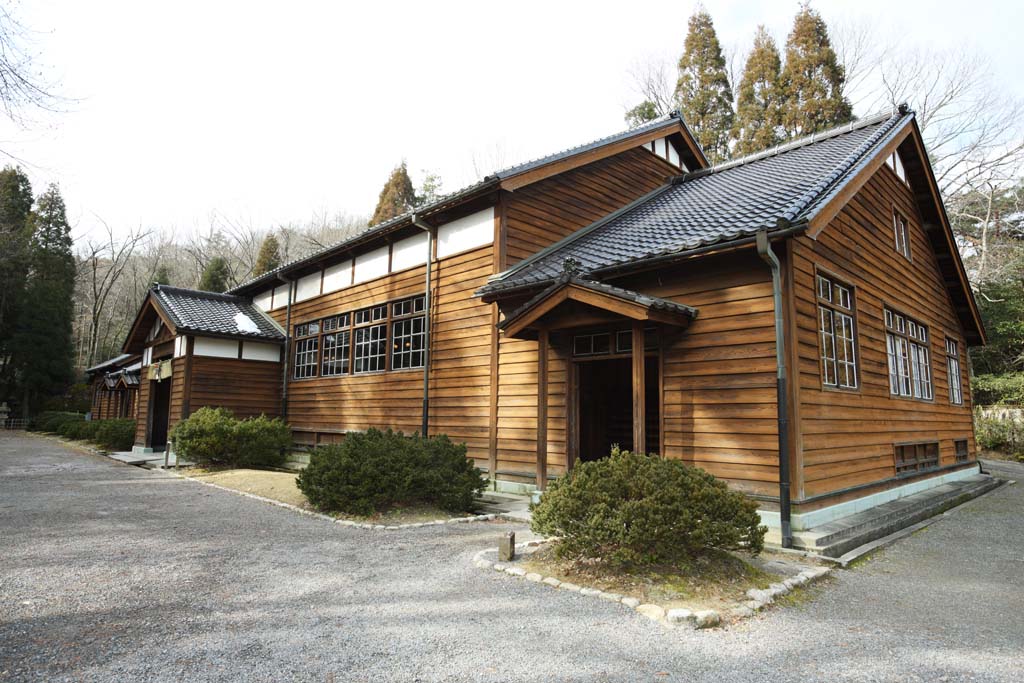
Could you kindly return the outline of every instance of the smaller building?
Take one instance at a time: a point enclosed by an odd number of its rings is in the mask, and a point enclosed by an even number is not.
[[[149,291],[136,317],[124,346],[125,354],[141,357],[142,374],[139,378],[137,408],[138,424],[134,450],[141,452],[161,451],[166,447],[169,433],[176,424],[203,406],[226,407],[242,418],[259,415],[276,416],[281,413],[282,358],[280,350],[286,338],[281,328],[244,297],[156,285]]]
[[[96,420],[132,418],[137,419],[137,402],[141,364],[140,355],[126,353],[89,368],[86,371],[91,389],[91,397],[90,418]]]

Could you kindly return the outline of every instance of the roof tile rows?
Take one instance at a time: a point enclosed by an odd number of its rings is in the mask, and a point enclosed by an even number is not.
[[[284,335],[277,325],[247,298],[226,294],[221,294],[157,285],[151,290],[155,299],[179,332],[193,332],[277,341],[284,341]]]

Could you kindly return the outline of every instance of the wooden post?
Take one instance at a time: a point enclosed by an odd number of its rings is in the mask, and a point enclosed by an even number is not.
[[[539,490],[544,490],[546,486],[547,472],[547,426],[548,404],[548,354],[549,338],[547,330],[540,330],[538,338],[538,393],[537,416],[537,451],[536,468],[537,486]]]
[[[645,356],[644,329],[642,321],[634,321],[632,331],[632,374],[633,436],[633,452],[646,453],[645,414],[645,399],[646,395],[645,380]]]

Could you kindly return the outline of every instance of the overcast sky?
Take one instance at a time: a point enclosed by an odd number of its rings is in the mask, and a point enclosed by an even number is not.
[[[0,148],[22,160],[38,192],[50,181],[61,185],[78,238],[96,233],[100,218],[121,230],[138,225],[181,233],[207,229],[214,215],[258,227],[309,219],[314,214],[369,214],[389,171],[404,158],[417,183],[425,169],[441,174],[446,192],[476,180],[476,174],[622,130],[624,109],[638,101],[629,73],[640,61],[678,56],[695,2],[447,2],[279,3],[207,1],[166,3],[32,0],[13,11],[34,32],[35,46],[63,94],[77,99],[68,112],[40,120],[28,131],[0,125]],[[1024,21],[1020,2],[818,0],[813,3],[828,21],[871,20],[909,43],[968,47],[989,55],[1008,96],[1024,95],[1024,55],[1014,34]],[[782,46],[798,2],[705,2],[725,48],[746,50],[758,23],[764,23]]]

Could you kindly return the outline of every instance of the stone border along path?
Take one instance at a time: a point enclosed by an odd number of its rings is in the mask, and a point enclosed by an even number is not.
[[[562,581],[554,577],[533,573],[513,564],[488,560],[484,555],[497,554],[499,548],[487,548],[476,553],[473,557],[473,564],[480,569],[489,569],[537,583],[545,584],[551,587],[622,604],[668,627],[687,626],[696,629],[712,628],[722,625],[722,616],[717,610],[705,610],[693,611],[681,608],[667,609],[657,604],[641,603],[638,599]],[[806,585],[831,573],[833,568],[818,566],[808,568],[781,582],[772,584],[766,589],[749,589],[746,595],[750,599],[729,612],[729,616],[736,619],[747,618],[771,604],[778,598],[801,586]],[[554,539],[544,539],[515,544],[517,553],[531,554]]]
[[[369,530],[388,531],[454,524],[506,519],[503,514],[487,514],[453,518],[445,520],[441,519],[424,522],[395,525],[387,525],[357,522],[353,520],[333,517],[326,514],[306,509],[278,500],[234,489],[186,475],[167,469],[161,468],[157,471],[182,479],[287,509],[305,515],[322,519],[339,525]],[[88,445],[62,439],[44,434],[38,434],[44,438],[54,438],[63,446],[80,449],[125,464],[109,456],[108,452]],[[520,522],[521,520],[509,519],[508,521]]]

